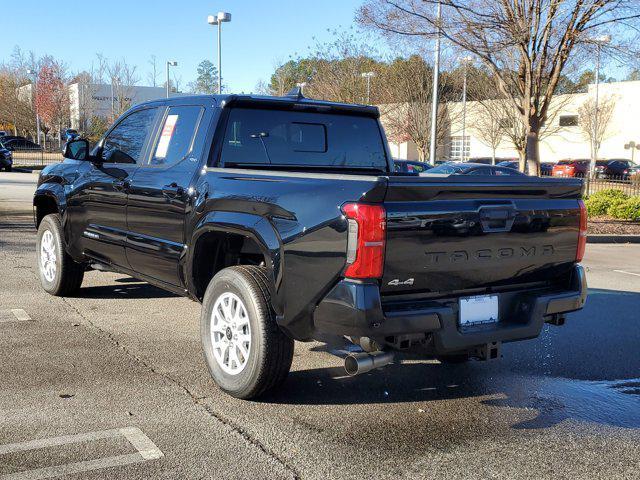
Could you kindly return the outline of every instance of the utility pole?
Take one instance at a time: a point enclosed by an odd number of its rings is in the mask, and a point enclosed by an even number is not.
[[[441,1],[438,1],[437,10],[437,27],[438,31],[436,36],[433,75],[432,109],[431,114],[430,156],[430,163],[435,166],[436,156],[437,118],[438,106],[439,76],[440,49],[441,35],[441,30],[442,8]]]
[[[468,66],[472,60],[472,57],[467,56],[462,59],[463,67],[463,99],[462,97],[463,105],[462,134],[462,157],[463,161],[466,160],[466,122],[467,100],[467,84]]]
[[[166,98],[170,98],[170,67],[172,66],[174,67],[178,65],[177,61],[167,61],[166,64]]]
[[[598,131],[599,125],[599,80],[600,74],[601,52],[602,46],[611,43],[611,35],[603,35],[592,40],[596,45],[597,50],[596,61],[595,88],[595,115],[593,125],[592,156],[590,164],[590,176],[591,178],[595,177],[596,162],[598,157],[599,145]]]
[[[366,103],[370,104],[371,83],[371,79],[376,76],[375,72],[363,72],[365,73],[361,73],[361,78],[362,77],[366,79],[367,90]]]
[[[41,130],[39,114],[37,105],[38,73],[32,69],[28,69],[27,74],[33,76],[33,100],[34,108],[36,115],[36,121],[37,139],[36,143],[40,145]]]
[[[210,25],[214,26],[218,26],[217,36],[218,36],[217,52],[218,54],[218,94],[222,94],[222,79],[221,42],[221,33],[222,23],[231,21],[231,14],[227,12],[218,12],[218,15],[209,15],[207,20]]]

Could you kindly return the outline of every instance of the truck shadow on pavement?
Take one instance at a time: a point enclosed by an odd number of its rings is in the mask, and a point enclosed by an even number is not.
[[[640,293],[622,292],[593,289],[590,293],[586,308],[570,316],[563,328],[546,326],[541,336],[535,340],[505,345],[501,362],[471,362],[459,365],[447,365],[434,361],[422,361],[400,354],[395,363],[380,370],[356,377],[346,377],[342,368],[293,371],[280,393],[276,393],[263,401],[279,403],[324,405],[426,402],[425,409],[441,408],[440,400],[475,399],[485,407],[520,409],[537,412],[534,418],[510,425],[515,429],[538,429],[551,427],[565,420],[575,420],[633,429],[640,428],[640,317],[637,310],[640,305]]]
[[[148,283],[128,277],[124,278],[114,280],[119,283],[115,285],[88,286],[83,288],[74,296],[77,298],[103,299],[141,299],[166,298],[179,297],[176,294],[156,287]]]

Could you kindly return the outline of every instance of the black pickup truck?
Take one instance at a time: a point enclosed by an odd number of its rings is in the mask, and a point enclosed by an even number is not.
[[[585,249],[586,219],[580,180],[515,176],[423,176],[395,172],[376,107],[309,100],[298,93],[279,98],[238,95],[198,96],[159,100],[135,106],[118,119],[93,150],[82,138],[68,142],[63,163],[44,168],[34,198],[34,218],[38,230],[37,253],[40,280],[47,293],[63,296],[78,294],[86,270],[119,271],[202,303],[201,336],[205,359],[214,381],[226,392],[240,398],[253,398],[281,384],[290,369],[295,341],[339,339],[358,345],[360,352],[346,356],[345,367],[351,375],[390,363],[394,351],[409,349],[444,361],[499,358],[501,343],[538,337],[544,322],[562,326],[566,313],[584,307],[587,281],[580,263]]]

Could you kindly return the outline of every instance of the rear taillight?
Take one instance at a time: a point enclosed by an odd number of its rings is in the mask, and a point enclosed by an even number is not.
[[[354,203],[343,204],[342,210],[348,222],[347,265],[344,276],[350,278],[382,278],[386,237],[386,213],[383,206]]]
[[[580,212],[579,229],[578,244],[576,254],[576,262],[581,262],[584,256],[585,252],[587,237],[587,211],[583,200],[578,200]]]

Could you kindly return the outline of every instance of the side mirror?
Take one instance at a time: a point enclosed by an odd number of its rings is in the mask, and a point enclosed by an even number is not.
[[[89,160],[89,142],[84,139],[77,139],[71,141],[66,144],[64,152],[64,157],[69,159],[80,160]]]

